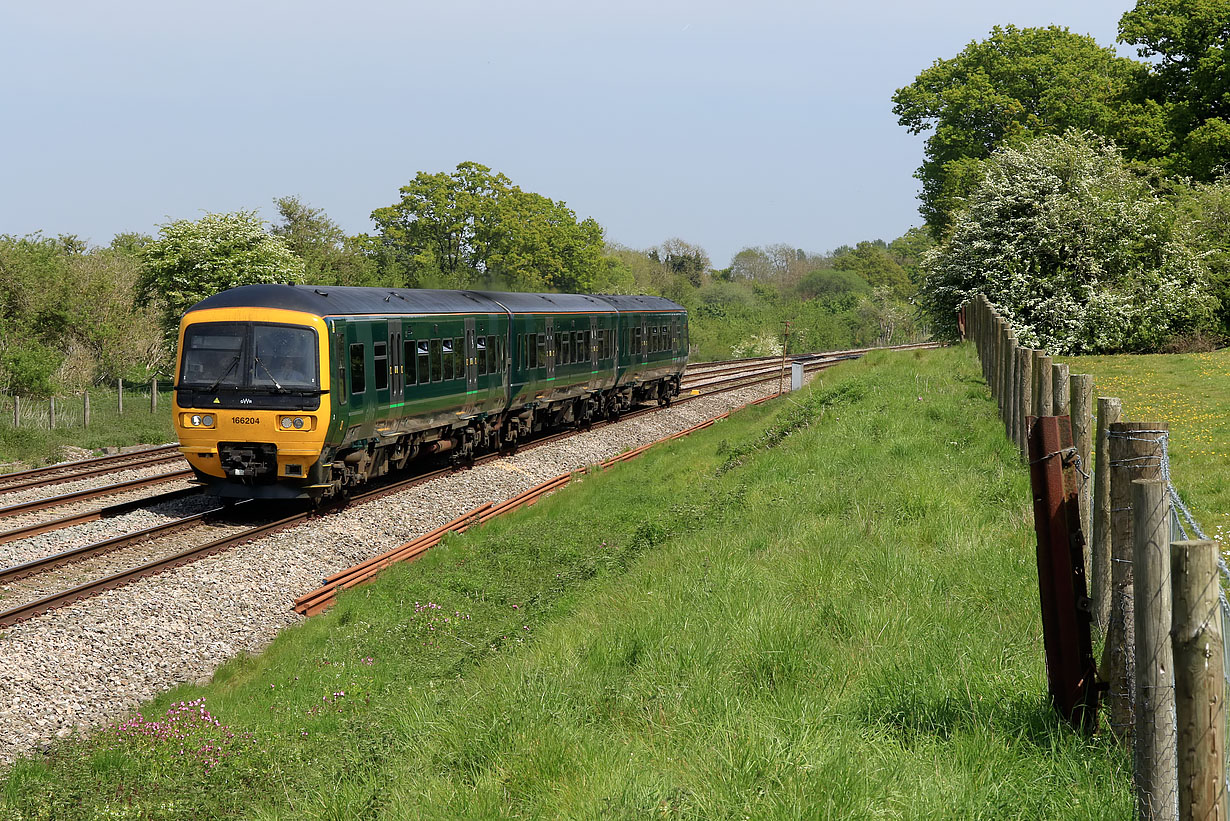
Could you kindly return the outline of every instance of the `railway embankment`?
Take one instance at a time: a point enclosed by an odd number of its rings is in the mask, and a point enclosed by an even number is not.
[[[1047,705],[1028,476],[1005,437],[971,351],[967,348],[870,355],[826,372],[803,391],[754,408],[607,470],[592,472],[535,506],[452,538],[420,558],[342,596],[335,608],[279,635],[263,652],[230,661],[206,684],[179,687],[86,739],[68,738],[0,774],[0,817],[589,817],[639,815],[686,817],[1118,818],[1131,814],[1129,760],[1116,746],[1069,730]],[[157,631],[142,636],[152,666],[161,662]]]

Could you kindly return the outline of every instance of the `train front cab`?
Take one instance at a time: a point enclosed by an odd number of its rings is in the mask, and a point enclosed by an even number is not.
[[[233,497],[306,498],[312,485],[322,482],[320,458],[331,419],[330,376],[328,365],[328,332],[321,317],[296,311],[267,308],[218,308],[189,312],[181,323],[172,418],[182,452],[199,479],[219,495]]]

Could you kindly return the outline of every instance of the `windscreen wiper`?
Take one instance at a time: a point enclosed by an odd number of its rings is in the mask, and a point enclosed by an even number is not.
[[[241,357],[240,354],[236,354],[231,361],[227,368],[215,382],[208,388],[207,393],[214,393],[220,385],[223,380],[228,376],[238,363]]]
[[[283,390],[282,387],[269,369],[258,357],[254,357],[254,361],[263,369],[273,383],[275,388],[279,391]]]

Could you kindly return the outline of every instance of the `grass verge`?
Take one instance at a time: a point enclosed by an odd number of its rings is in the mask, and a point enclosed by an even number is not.
[[[125,390],[125,411],[119,414],[116,389],[98,388],[91,390],[91,425],[83,428],[83,401],[79,395],[70,399],[57,399],[56,415],[57,425],[54,429],[48,427],[47,400],[22,399],[22,425],[14,427],[12,397],[0,396],[0,473],[49,464],[63,460],[62,447],[69,446],[97,451],[106,447],[145,444],[161,444],[176,441],[171,419],[172,393],[159,391],[158,412],[150,413],[149,387],[143,392]]]
[[[342,597],[334,610],[282,635],[259,657],[229,662],[207,687],[183,687],[146,706],[140,718],[11,768],[0,790],[0,818],[442,818],[446,817],[891,818],[1123,818],[1132,812],[1128,756],[1101,738],[1087,739],[1063,727],[1046,703],[1027,475],[1004,438],[969,349],[877,355],[832,370],[805,392],[745,412],[609,471],[594,473],[533,508],[466,534]]]
[[[1230,484],[1224,480],[1230,468],[1230,396],[1230,348],[1209,353],[1127,356],[1072,357],[1064,359],[1073,373],[1086,373],[1094,375],[1096,396],[1114,396],[1122,400],[1122,418],[1126,421],[1167,422],[1170,430],[1169,443],[1173,482],[1205,532],[1225,543],[1230,532]]]

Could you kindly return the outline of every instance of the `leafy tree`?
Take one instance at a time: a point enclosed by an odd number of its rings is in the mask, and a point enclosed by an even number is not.
[[[871,291],[871,287],[866,279],[853,271],[833,269],[819,269],[805,276],[800,282],[797,288],[798,295],[805,300],[818,300],[834,303],[841,303]]]
[[[517,188],[507,177],[475,162],[460,163],[452,174],[419,172],[401,191],[401,202],[373,211],[372,218],[379,227],[381,241],[406,274],[408,285],[438,284],[462,288],[480,284],[523,290],[588,290],[604,270],[602,229],[592,218],[578,222],[575,214],[563,203]]]
[[[1168,166],[1178,172],[1209,180],[1230,160],[1230,5],[1223,0],[1138,0],[1136,6],[1121,17],[1119,25],[1119,41],[1138,46],[1139,55],[1150,59],[1149,77],[1145,84],[1146,95],[1155,105],[1154,111],[1161,112],[1174,136]]]
[[[912,295],[915,289],[905,270],[894,258],[882,241],[871,242],[862,240],[853,248],[846,247],[833,255],[830,262],[835,269],[851,271],[857,274],[873,287],[884,287],[898,300],[907,298]]]
[[[322,209],[309,206],[292,195],[274,200],[280,219],[271,226],[270,233],[282,239],[290,250],[304,262],[303,282],[311,284],[397,287],[402,284],[401,271],[388,265],[380,246],[367,236],[349,237]]]
[[[1145,71],[1142,65],[1098,45],[1093,39],[1056,26],[1024,29],[996,26],[987,40],[971,42],[957,57],[937,61],[893,95],[894,115],[913,134],[933,131],[926,141],[924,162],[915,175],[922,183],[920,210],[934,236],[941,237],[981,177],[983,161],[1002,144],[1019,145],[1029,138],[1075,128],[1113,136],[1120,125],[1119,105]]]
[[[304,276],[304,263],[288,248],[283,240],[266,232],[264,222],[253,210],[224,214],[209,214],[196,221],[178,220],[161,226],[159,237],[145,247],[143,254],[146,266],[140,285],[142,294],[157,301],[161,308],[163,329],[169,338],[174,338],[180,318],[195,303],[222,290],[246,284],[301,282]]]
[[[955,309],[968,297],[982,292],[1006,316],[1023,344],[1061,354],[1155,350],[1175,335],[1210,328],[1215,304],[1206,285],[1205,272],[1171,203],[1156,194],[1143,179],[1129,171],[1117,149],[1092,135],[1044,136],[1021,148],[1003,147],[988,160],[985,181],[972,193],[969,209],[959,214],[950,237],[925,257],[921,300],[941,337],[955,337]]]
[[[136,299],[136,287],[143,270],[140,259],[131,252],[105,248],[88,248],[74,237],[45,238],[37,234],[24,237],[0,237],[0,389],[27,395],[46,395],[67,388],[78,390],[95,381],[122,377],[142,379],[165,362],[167,353],[158,326],[156,312]]]

